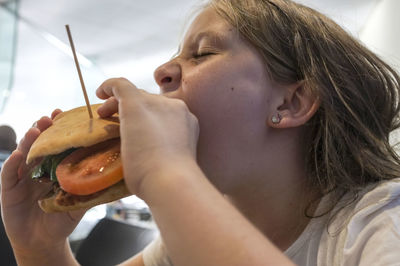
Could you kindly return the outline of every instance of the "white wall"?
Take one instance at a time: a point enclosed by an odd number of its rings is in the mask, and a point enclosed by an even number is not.
[[[399,73],[400,71],[400,13],[399,15],[400,7],[400,0],[381,0],[374,10],[360,34],[360,39],[371,49],[389,63],[396,68]]]
[[[33,122],[41,116],[50,114],[54,108],[60,108],[66,110],[75,106],[84,104],[79,82],[73,60],[45,40],[24,23],[20,23],[19,30],[14,88],[4,112],[0,114],[0,124],[8,124],[17,130],[17,138],[20,139]],[[165,11],[161,8],[155,10],[145,9],[147,1],[142,1],[143,17],[148,19],[154,18],[151,23],[146,20],[146,32],[154,32],[154,36],[167,36],[165,41],[152,38],[165,49],[160,50],[146,44],[153,39],[142,34],[136,33],[143,37],[138,46],[128,44],[119,49],[109,49],[100,53],[101,57],[97,54],[91,58],[97,63],[97,67],[87,68],[83,67],[82,70],[88,92],[92,102],[98,101],[94,96],[94,90],[106,78],[114,76],[124,76],[131,79],[135,84],[144,89],[151,89],[156,93],[157,87],[152,79],[152,69],[166,60],[177,50],[174,50],[182,30],[182,24],[188,14],[180,14],[184,2],[188,7],[199,0],[171,0],[168,4],[169,8]],[[399,16],[395,15],[400,9],[400,0],[296,0],[315,8],[333,18],[355,36],[359,36],[370,47],[382,54],[386,54],[392,63],[395,56],[399,57],[400,37]],[[132,30],[140,28],[138,22],[143,21],[142,17],[136,19],[128,11],[110,19],[105,19],[103,24],[96,25],[104,20],[91,21],[85,12],[80,11],[81,1],[63,0],[64,6],[52,11],[57,13],[52,15],[45,12],[51,3],[56,6],[60,5],[51,0],[30,1],[26,0],[21,6],[23,15],[61,39],[66,37],[63,25],[67,22],[71,22],[72,30],[77,51],[81,52],[86,55],[95,48],[99,49],[104,46],[113,47],[97,39],[91,40],[93,27],[100,31],[96,36],[101,35],[120,43],[124,44],[129,37],[128,33]],[[91,12],[91,18],[99,19],[99,14],[104,11],[100,6],[94,6]],[[126,60],[111,60],[118,51],[126,56]],[[122,15],[119,28],[108,23],[115,20]],[[160,0],[153,0],[148,3],[166,3]],[[113,31],[119,31],[118,35],[112,35]],[[179,14],[171,12],[177,9]],[[168,13],[160,19],[162,13]],[[38,16],[38,12],[46,15]],[[118,1],[112,3],[117,6]],[[135,53],[136,49],[141,52]]]

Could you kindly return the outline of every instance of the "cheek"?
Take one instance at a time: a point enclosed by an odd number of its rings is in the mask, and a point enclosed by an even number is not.
[[[235,69],[231,66],[201,69],[192,75],[186,75],[182,80],[182,89],[184,100],[193,114],[199,119],[200,131],[198,146],[198,161],[202,169],[217,187],[223,188],[226,177],[242,172],[237,166],[246,164],[244,158],[251,158],[251,153],[262,145],[265,139],[266,133],[266,117],[270,88],[266,79],[259,69],[255,69],[247,66],[243,68],[238,67]]]
[[[199,162],[204,170],[211,176],[219,172],[219,168],[225,171],[259,146],[263,142],[266,135],[266,110],[268,106],[268,100],[266,88],[263,83],[242,77],[227,77],[217,71],[201,79],[186,79],[187,90],[185,94],[186,98],[185,100],[190,110],[199,120],[200,131],[198,147],[198,156]]]
[[[183,78],[182,83],[182,88],[185,99],[184,99],[192,113],[196,115],[201,124],[219,128],[223,125],[231,123],[232,127],[237,123],[239,128],[242,123],[249,125],[257,120],[264,120],[268,105],[269,91],[268,83],[262,68],[257,65],[251,64],[231,64],[227,63],[223,65],[216,65],[215,67],[211,64],[206,68],[200,69],[194,73]]]

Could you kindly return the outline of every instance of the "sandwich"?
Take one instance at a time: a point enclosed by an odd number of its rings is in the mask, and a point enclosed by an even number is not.
[[[96,112],[100,104],[91,105],[93,113],[93,118],[89,119],[86,106],[80,107],[58,114],[49,128],[42,132],[32,145],[28,153],[26,163],[31,166],[31,175],[34,180],[52,183],[50,192],[38,201],[40,208],[46,212],[62,212],[90,208],[97,205],[113,201],[131,195],[124,183],[120,147],[119,118],[117,114],[107,118],[100,118]]]

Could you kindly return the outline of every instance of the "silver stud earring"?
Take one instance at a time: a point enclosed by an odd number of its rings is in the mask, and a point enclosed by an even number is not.
[[[279,124],[281,121],[282,117],[278,112],[277,114],[272,116],[271,120],[273,124]]]

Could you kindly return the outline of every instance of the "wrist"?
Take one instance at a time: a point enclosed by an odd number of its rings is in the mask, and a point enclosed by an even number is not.
[[[40,248],[33,250],[26,250],[18,249],[13,247],[14,254],[18,265],[25,265],[29,266],[44,265],[42,266],[51,265],[66,266],[79,265],[75,259],[73,255],[69,245],[68,240],[67,240],[59,245],[55,245],[50,248]]]
[[[165,191],[166,195],[167,195],[173,191],[175,191],[176,186],[180,187],[184,184],[188,182],[195,182],[199,178],[206,178],[195,160],[191,158],[186,159],[174,160],[174,163],[170,163],[163,165],[159,165],[154,167],[151,172],[144,177],[138,187],[137,196],[142,199],[150,205],[153,200],[156,199],[161,198]]]

